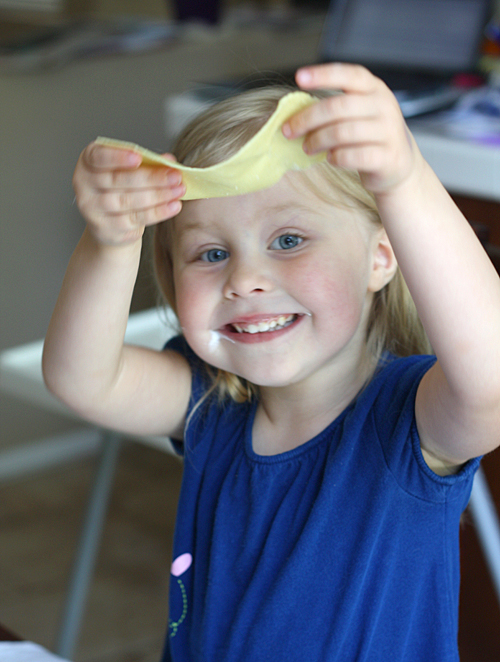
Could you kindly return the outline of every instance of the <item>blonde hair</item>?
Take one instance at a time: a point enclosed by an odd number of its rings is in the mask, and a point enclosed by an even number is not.
[[[271,86],[245,92],[216,104],[190,123],[180,135],[173,149],[179,162],[196,167],[207,167],[228,159],[253,137],[273,113],[279,101],[291,89],[284,86]],[[430,345],[399,267],[392,279],[381,291],[375,293],[367,325],[366,336],[367,353],[374,369],[385,351],[400,357],[432,352]],[[377,227],[383,227],[374,196],[363,187],[359,176],[356,172],[334,167],[326,161],[300,173],[304,181],[319,198],[331,204],[364,211],[368,219]],[[157,282],[164,300],[176,313],[176,302],[173,278],[173,264],[170,249],[173,227],[172,221],[167,221],[156,226],[154,237],[154,263]],[[229,396],[238,402],[248,401],[259,392],[256,386],[233,374],[207,365],[213,385],[209,392],[217,391],[221,399]],[[319,93],[318,99],[326,95]]]

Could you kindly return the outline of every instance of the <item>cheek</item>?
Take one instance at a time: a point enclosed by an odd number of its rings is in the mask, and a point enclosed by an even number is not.
[[[194,352],[205,361],[212,364],[218,352],[220,341],[219,335],[211,329],[215,304],[213,294],[213,288],[207,287],[207,282],[196,275],[189,274],[176,278],[177,311],[179,322],[186,340]]]
[[[319,264],[303,273],[302,284],[305,301],[310,301],[311,311],[329,323],[333,320],[337,322],[343,320],[347,321],[357,319],[359,315],[359,311],[364,299],[365,289],[360,281],[359,274],[355,273],[350,265],[341,265],[337,268],[323,268]]]
[[[188,274],[182,274],[175,277],[175,287],[178,317],[182,328],[186,330],[194,329],[203,325],[206,314],[206,309],[208,298],[199,280],[192,277]]]

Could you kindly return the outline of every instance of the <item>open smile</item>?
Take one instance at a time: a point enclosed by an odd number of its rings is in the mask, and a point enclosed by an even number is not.
[[[304,315],[294,314],[282,314],[270,317],[251,318],[247,320],[237,320],[224,326],[220,331],[223,334],[237,342],[250,343],[268,341],[286,332],[296,325],[303,319]]]

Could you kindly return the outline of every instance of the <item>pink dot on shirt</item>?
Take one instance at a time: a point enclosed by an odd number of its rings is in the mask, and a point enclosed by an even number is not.
[[[173,562],[171,568],[171,574],[178,578],[181,575],[191,566],[192,562],[192,554],[186,553],[177,557]]]

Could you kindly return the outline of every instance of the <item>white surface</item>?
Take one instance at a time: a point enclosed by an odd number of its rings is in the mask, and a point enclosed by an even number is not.
[[[31,403],[39,405],[54,412],[72,415],[70,411],[48,392],[44,385],[41,365],[43,346],[43,339],[34,342],[5,350],[0,353],[0,389]],[[155,309],[130,315],[125,338],[126,343],[140,345],[155,349],[161,349],[170,337],[175,334],[175,318],[174,314],[167,315]]]
[[[0,390],[15,396],[26,402],[40,406],[49,411],[81,419],[49,393],[44,384],[41,365],[43,346],[43,340],[40,340],[6,350],[0,353]],[[130,316],[125,337],[127,343],[159,350],[163,347],[169,338],[176,335],[175,326],[176,319],[171,310],[166,312],[156,309],[150,309]],[[160,448],[170,450],[170,443],[166,438],[146,437],[139,440]]]
[[[64,662],[64,659],[51,653],[44,648],[31,642],[0,642],[0,660],[3,662]]]
[[[455,193],[494,200],[500,202],[500,147],[485,145],[462,139],[436,135],[419,128],[413,128],[412,132],[419,147],[424,157],[429,163],[446,188]]]

